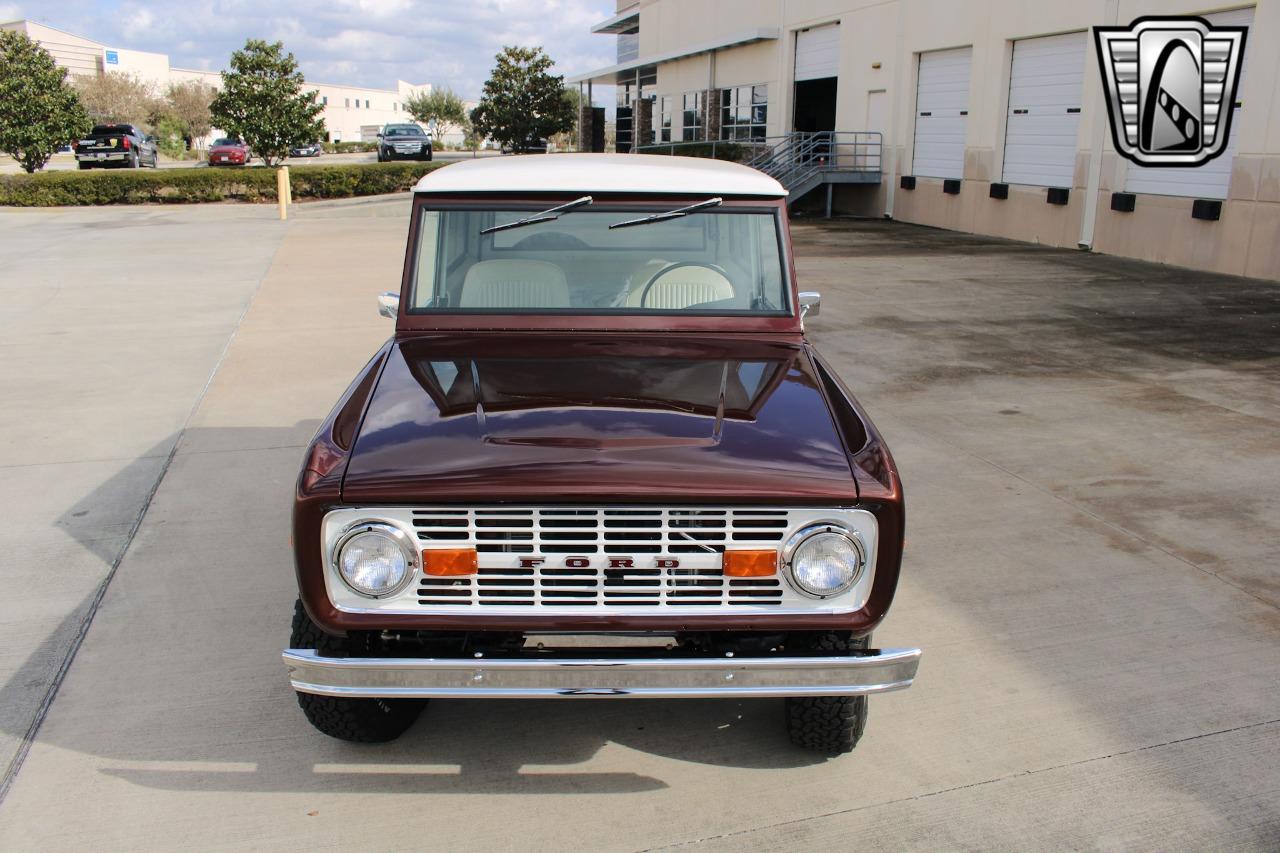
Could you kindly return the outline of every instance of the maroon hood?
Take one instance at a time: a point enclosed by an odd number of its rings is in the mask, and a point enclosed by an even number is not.
[[[392,347],[361,426],[343,482],[344,503],[607,499],[622,502],[632,500],[853,502],[857,496],[847,456],[806,352],[798,345],[731,338],[688,341],[674,337],[660,338],[516,335],[401,340]]]

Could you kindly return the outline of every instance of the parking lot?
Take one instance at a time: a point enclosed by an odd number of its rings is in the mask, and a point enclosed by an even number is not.
[[[305,165],[343,165],[378,162],[376,152],[364,152],[323,154],[317,157],[286,158],[285,164],[290,166]],[[433,158],[442,161],[453,161],[475,157],[498,156],[497,151],[479,151],[475,153],[468,151],[435,150]],[[45,172],[78,170],[78,166],[72,153],[58,153],[43,167]],[[208,167],[207,160],[173,160],[161,155],[158,166],[162,169],[177,168]],[[0,174],[21,174],[22,170],[16,161],[5,157],[0,163]],[[255,158],[250,167],[263,165],[261,160]]]
[[[825,296],[810,333],[891,442],[906,485],[909,518],[902,585],[876,645],[923,647],[924,659],[913,689],[872,699],[867,735],[853,755],[827,760],[788,746],[780,701],[435,702],[401,741],[362,747],[317,735],[296,707],[280,659],[295,593],[287,519],[300,453],[317,424],[391,327],[376,315],[374,295],[397,285],[409,202],[400,197],[300,205],[285,224],[268,205],[0,211],[0,393],[1,532],[0,765],[11,768],[0,812],[0,849],[656,849],[1278,849],[1280,836],[1280,285],[876,221],[799,222],[794,228],[800,284]]]

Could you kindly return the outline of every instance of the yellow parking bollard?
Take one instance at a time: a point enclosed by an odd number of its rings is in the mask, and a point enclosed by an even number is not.
[[[277,194],[280,220],[287,220],[287,206],[291,199],[291,191],[288,166],[281,166],[277,171]]]

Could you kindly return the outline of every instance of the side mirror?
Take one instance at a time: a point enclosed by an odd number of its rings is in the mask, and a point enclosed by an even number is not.
[[[821,294],[817,292],[799,292],[799,301],[802,319],[809,316],[816,316],[820,313],[821,299]]]
[[[384,292],[378,296],[378,308],[380,316],[393,319],[397,318],[399,310],[399,294],[392,292]]]

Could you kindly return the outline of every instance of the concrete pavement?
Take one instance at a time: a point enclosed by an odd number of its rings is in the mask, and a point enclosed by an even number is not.
[[[7,593],[0,598],[0,679],[0,768],[10,768],[106,576],[112,571],[166,465],[175,442],[263,276],[284,230],[272,225],[270,209],[238,207],[130,210],[113,215],[100,210],[0,211],[0,365],[0,500],[7,522],[0,530],[0,579]]]
[[[797,261],[804,285],[825,293],[812,337],[861,397],[897,454],[909,495],[908,549],[903,581],[878,645],[922,645],[927,651],[916,687],[873,700],[864,743],[849,757],[824,760],[788,747],[781,727],[781,703],[755,702],[436,702],[399,743],[360,747],[327,739],[308,728],[292,699],[277,654],[285,639],[294,590],[287,537],[290,493],[301,450],[315,424],[390,327],[376,316],[373,296],[397,279],[405,230],[404,200],[300,206],[289,224],[259,222],[235,240],[236,253],[270,265],[206,392],[182,428],[199,382],[176,383],[170,417],[152,432],[182,431],[170,463],[0,814],[0,848],[708,849],[1273,849],[1280,845],[1280,289],[1276,286],[876,222],[797,226]],[[51,467],[24,495],[5,490],[7,510],[31,505],[32,536],[61,535],[53,525],[79,505],[127,513],[133,492],[105,490]],[[64,413],[9,444],[12,452],[97,441],[77,422],[74,396]],[[104,418],[126,415],[121,394],[150,399],[133,378],[161,361],[115,364],[116,374],[96,381]],[[51,615],[16,626],[32,655],[58,635],[60,612],[43,594],[27,593],[24,607]],[[206,239],[240,227],[219,210],[254,208],[163,209],[155,217],[209,217]],[[114,428],[131,439],[94,452],[155,458],[154,437]],[[29,358],[62,377],[90,358]],[[42,220],[30,231],[66,247],[60,220]],[[77,327],[69,353],[94,352],[92,329]],[[32,394],[30,381],[6,372],[7,392]],[[24,672],[42,671],[16,659],[5,696]],[[246,285],[228,284],[220,298],[246,299]],[[84,211],[114,222],[121,211]],[[98,291],[99,306],[124,285]]]

